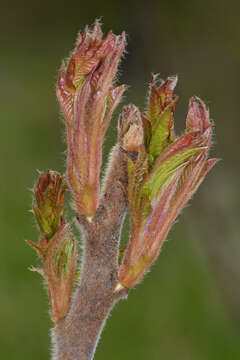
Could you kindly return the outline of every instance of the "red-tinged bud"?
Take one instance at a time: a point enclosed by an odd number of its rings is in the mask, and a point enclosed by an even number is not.
[[[142,127],[136,124],[132,124],[128,131],[123,138],[122,145],[123,143],[122,147],[127,151],[138,151],[139,147],[143,144],[143,131]]]
[[[190,100],[186,123],[186,133],[163,147],[158,156],[154,158],[151,146],[153,139],[157,143],[158,135],[162,139],[158,132],[159,128],[154,126],[153,120],[155,115],[162,112],[166,102],[173,104],[173,90],[176,84],[176,79],[171,82],[167,79],[158,89],[151,84],[150,97],[148,108],[148,117],[143,116],[144,130],[144,135],[148,140],[150,145],[139,150],[138,157],[136,163],[129,161],[128,199],[131,217],[131,238],[119,270],[119,280],[122,286],[130,288],[137,284],[148,270],[151,265],[157,258],[161,247],[176,218],[196,191],[207,174],[216,163],[216,159],[207,159],[208,154],[211,143],[212,127],[209,117],[209,113],[201,99],[195,97]]]
[[[72,236],[70,232],[70,224],[64,224],[58,231],[50,241],[44,264],[44,277],[47,283],[51,306],[51,317],[53,322],[57,322],[67,314],[70,304],[76,267],[77,253],[77,248],[76,241]]]
[[[132,219],[131,238],[119,270],[119,282],[125,287],[130,288],[140,282],[142,278],[158,255],[163,239],[157,239],[155,233],[161,220],[168,207],[175,190],[183,169],[180,169],[164,188],[158,202],[153,209],[149,207],[149,213],[144,216],[141,210],[140,215],[137,220]],[[154,242],[155,247],[151,248]],[[147,202],[146,198],[144,202]]]
[[[174,131],[173,113],[175,109],[175,105],[178,99],[178,98],[174,96],[174,90],[177,84],[178,79],[177,76],[167,78],[165,81],[159,79],[159,75],[153,75],[150,84],[148,102],[147,110],[143,118],[145,129],[145,145],[149,156],[150,166],[156,158],[175,138]]]
[[[209,118],[209,111],[207,110],[205,105],[201,99],[197,97],[192,97],[189,102],[187,118],[186,119],[186,131],[189,132],[195,132],[193,131],[200,132],[202,135],[211,125]]]
[[[65,69],[61,68],[57,88],[57,95],[64,115],[66,120],[68,151],[67,166],[67,181],[73,195],[76,211],[83,214],[88,217],[94,216],[99,203],[99,181],[102,158],[102,148],[104,136],[112,116],[113,112],[120,100],[125,88],[124,84],[115,88],[114,85],[115,76],[120,58],[125,46],[125,33],[118,37],[110,32],[103,40],[100,26],[97,21],[92,31],[86,28],[82,35],[79,36],[76,46]]]
[[[47,173],[41,173],[38,181],[36,185],[34,190],[36,202],[33,208],[39,227],[44,236],[48,240],[53,236],[63,222],[63,210],[64,194],[66,186],[63,183],[63,176],[59,173],[48,170]]]
[[[70,230],[70,223],[62,224],[48,242],[43,235],[38,244],[31,241],[27,241],[30,246],[33,247],[42,258],[43,262],[43,266],[40,268],[30,268],[31,271],[35,271],[41,274],[45,280],[47,286],[51,304],[51,317],[54,323],[56,322],[66,315],[68,311],[71,298],[73,284],[76,273],[77,250],[76,241],[73,237]]]
[[[36,200],[36,204],[33,208],[36,217],[42,234],[38,243],[28,240],[28,244],[33,248],[42,259],[43,265],[41,268],[31,268],[30,270],[40,273],[44,278],[47,285],[51,303],[52,315],[52,319],[55,323],[66,314],[68,310],[70,302],[75,271],[77,255],[76,240],[71,236],[70,224],[64,223],[63,216],[63,210],[64,194],[66,187],[63,183],[63,176],[59,173],[48,170],[47,173],[41,173],[34,190]]]
[[[119,142],[123,149],[128,152],[137,152],[144,141],[144,137],[143,126],[140,113],[138,109],[133,105],[128,105],[123,108],[123,112],[118,124]]]
[[[164,81],[160,79],[158,74],[152,76],[149,89],[149,93],[147,113],[148,118],[153,122],[157,121],[157,117],[169,106],[174,106],[175,102],[174,91],[178,81],[178,77],[176,76],[169,77]]]
[[[207,147],[207,151],[206,153],[208,154],[211,143],[212,129],[212,127],[209,116],[209,111],[207,110],[205,105],[201,99],[197,97],[194,97],[190,99],[189,103],[187,116],[186,123],[186,132],[190,132],[193,131],[197,132],[202,135],[203,139],[205,139],[205,144]]]

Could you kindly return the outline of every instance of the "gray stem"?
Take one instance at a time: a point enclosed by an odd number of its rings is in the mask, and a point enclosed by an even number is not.
[[[58,360],[89,360],[93,359],[97,344],[102,330],[109,313],[114,304],[118,299],[127,295],[127,289],[123,289],[117,295],[115,289],[118,282],[117,276],[118,268],[118,253],[121,229],[124,218],[127,203],[124,188],[127,180],[125,155],[116,147],[112,155],[108,171],[106,177],[102,200],[98,210],[91,223],[81,215],[77,218],[84,231],[84,248],[80,284],[73,295],[70,309],[66,317],[62,319],[58,322],[53,330],[52,334],[54,350],[53,353],[53,359]]]

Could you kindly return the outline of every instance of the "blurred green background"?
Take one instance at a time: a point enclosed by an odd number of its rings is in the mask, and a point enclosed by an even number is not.
[[[127,301],[122,301],[115,307],[104,331],[96,355],[96,359],[180,360],[239,360],[240,311],[239,212],[239,133],[240,127],[239,108],[240,52],[240,3],[236,1],[190,0],[184,1],[140,1],[134,0],[92,1],[45,1],[14,1],[1,3],[0,41],[0,117],[1,121],[0,146],[0,358],[11,360],[48,359],[50,349],[49,330],[52,326],[48,314],[48,302],[39,276],[27,270],[29,266],[38,262],[35,253],[25,244],[24,239],[38,240],[38,235],[30,209],[31,205],[31,190],[37,178],[37,170],[53,169],[64,172],[64,130],[55,96],[55,84],[60,61],[68,55],[73,46],[77,32],[93,22],[96,17],[102,17],[105,32],[112,28],[116,34],[124,30],[128,33],[127,53],[121,65],[119,81],[130,85],[123,103],[133,102],[143,110],[151,72],[160,72],[163,77],[178,73],[180,80],[177,91],[180,96],[175,119],[180,134],[183,129],[188,100],[193,94],[202,97],[209,107],[216,125],[215,138],[212,154],[223,159],[209,175],[192,202],[185,210],[169,235],[158,260],[142,284],[132,291]],[[115,128],[120,107],[108,132],[105,147],[105,154],[114,143],[116,132]]]

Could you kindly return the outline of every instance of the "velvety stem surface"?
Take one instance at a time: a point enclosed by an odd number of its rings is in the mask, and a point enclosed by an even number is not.
[[[117,277],[118,265],[118,253],[121,229],[127,203],[124,189],[124,185],[127,181],[126,166],[126,155],[121,152],[118,146],[114,149],[111,157],[103,191],[101,203],[97,212],[91,222],[79,215],[78,220],[84,232],[84,250],[80,280],[80,284],[73,295],[70,310],[66,317],[62,319],[58,322],[53,330],[53,342],[54,346],[53,359],[58,360],[89,360],[93,358],[98,341],[106,319],[114,303],[120,298],[126,296],[127,292],[122,290],[121,294],[116,294],[115,289],[118,281]]]

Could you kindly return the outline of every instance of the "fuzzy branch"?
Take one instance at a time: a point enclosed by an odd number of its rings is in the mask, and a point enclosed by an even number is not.
[[[35,188],[35,200],[33,208],[41,234],[39,243],[28,241],[42,259],[42,268],[32,268],[43,276],[47,285],[51,308],[51,318],[56,325],[52,331],[53,353],[53,360],[93,360],[96,347],[105,322],[114,304],[120,299],[126,297],[130,289],[140,282],[152,264],[158,257],[161,247],[178,215],[196,191],[207,174],[216,163],[216,159],[208,159],[212,138],[212,125],[205,105],[197,96],[190,99],[184,135],[177,137],[174,130],[174,110],[178,99],[173,92],[178,82],[177,76],[169,77],[164,81],[154,74],[150,82],[147,109],[142,114],[135,105],[129,105],[124,107],[118,122],[118,142],[111,153],[101,191],[100,178],[104,137],[113,113],[125,89],[125,85],[115,86],[115,75],[125,44],[125,34],[116,36],[110,31],[104,40],[99,22],[97,20],[92,30],[86,29],[78,38],[76,46],[67,63],[61,66],[57,87],[57,96],[65,119],[68,145],[65,184],[63,175],[49,170],[41,174]],[[76,269],[77,259],[77,241],[72,235],[70,223],[64,220],[63,212],[64,192],[67,186],[71,192],[77,221],[83,236],[83,253],[81,261],[80,278],[73,292],[74,281],[79,275]],[[120,252],[119,246],[122,227],[127,206],[129,210],[131,223],[130,239],[126,249]]]
[[[84,249],[80,283],[73,296],[71,306],[69,312],[66,317],[60,320],[53,331],[54,347],[54,359],[61,360],[87,360],[92,359],[102,329],[109,312],[117,298],[119,297],[115,290],[118,280],[118,253],[121,227],[123,222],[127,203],[123,184],[127,185],[126,157],[117,146],[113,152],[100,205],[100,206],[90,224],[84,216],[77,217],[84,234]],[[121,293],[121,297],[127,296],[127,289]]]

